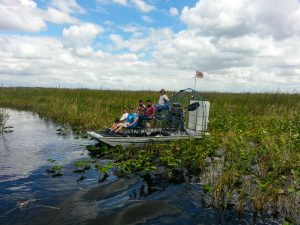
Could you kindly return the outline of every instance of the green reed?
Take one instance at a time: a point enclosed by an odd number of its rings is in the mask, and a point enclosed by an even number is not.
[[[0,110],[0,133],[2,133],[6,130],[6,126],[5,126],[9,115],[3,110]]]
[[[34,88],[5,88],[0,90],[0,105],[3,107],[9,107],[19,109],[28,110],[39,113],[41,116],[54,119],[56,121],[63,123],[68,123],[74,127],[78,127],[82,129],[97,129],[109,126],[113,120],[121,114],[123,106],[124,107],[136,106],[139,99],[143,99],[145,100],[152,97],[152,101],[156,100],[159,93],[151,92],[114,91],[102,90],[70,89],[56,89]]]

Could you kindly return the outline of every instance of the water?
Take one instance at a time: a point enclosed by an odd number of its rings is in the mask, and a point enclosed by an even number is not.
[[[94,141],[83,139],[75,139],[73,135],[62,136],[58,135],[56,130],[59,126],[48,120],[39,119],[38,115],[23,111],[7,110],[10,116],[7,125],[14,127],[14,132],[6,133],[0,137],[0,224],[106,224],[129,224],[238,224],[280,224],[278,219],[268,216],[255,217],[251,211],[241,215],[230,209],[221,211],[213,208],[205,203],[205,196],[201,192],[199,184],[171,184],[165,181],[157,181],[151,184],[137,175],[132,175],[126,179],[110,175],[106,181],[99,184],[97,171],[91,169],[84,174],[86,179],[78,181],[82,174],[74,173],[74,162],[80,159],[89,158],[86,152],[82,153],[86,145],[95,143]],[[62,176],[53,178],[46,170],[54,165],[63,165]],[[52,163],[46,160],[50,158],[56,160]]]

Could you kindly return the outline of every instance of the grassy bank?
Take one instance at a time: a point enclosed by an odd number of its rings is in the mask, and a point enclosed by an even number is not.
[[[184,167],[195,174],[200,174],[206,191],[211,193],[213,197],[213,204],[219,206],[227,206],[234,198],[236,203],[235,207],[241,210],[248,205],[252,205],[256,210],[269,209],[280,212],[295,222],[299,219],[300,177],[300,94],[282,94],[278,93],[270,94],[236,94],[204,93],[204,97],[211,102],[209,129],[210,136],[205,138],[202,142],[198,143],[192,140],[173,143],[140,153],[134,152],[126,153],[115,150],[111,154],[121,162],[125,169],[128,163],[134,172],[143,169],[133,165],[146,165],[150,168],[156,167],[151,160],[152,153],[158,155],[160,164],[167,166],[170,170]],[[37,112],[41,115],[83,129],[97,129],[109,126],[114,119],[120,114],[123,106],[135,106],[139,99],[151,99],[156,102],[159,93],[153,92],[112,91],[98,90],[79,90],[28,88],[1,88],[0,93],[0,106],[27,110]]]

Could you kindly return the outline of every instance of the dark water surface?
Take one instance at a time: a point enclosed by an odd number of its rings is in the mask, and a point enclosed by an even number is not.
[[[48,120],[42,120],[35,114],[28,112],[11,110],[7,110],[10,116],[7,125],[14,127],[14,132],[6,133],[0,137],[0,224],[101,224],[106,225],[113,224],[117,225],[122,224],[209,224],[280,224],[278,219],[268,216],[255,216],[249,212],[240,215],[233,210],[217,210],[210,207],[204,202],[205,198],[201,192],[200,185],[196,183],[172,184],[165,182],[159,183],[150,190],[149,184],[137,175],[133,175],[128,178],[118,178],[111,174],[106,181],[98,184],[98,172],[92,168],[84,174],[87,179],[76,181],[83,175],[74,173],[74,161],[89,157],[86,152],[82,155],[85,146],[89,144],[95,144],[95,142],[85,139],[75,139],[73,135],[62,136],[58,135],[56,130],[59,126]],[[58,177],[53,177],[45,171],[54,165],[63,165],[62,176]],[[53,164],[46,160],[50,158],[56,160]]]

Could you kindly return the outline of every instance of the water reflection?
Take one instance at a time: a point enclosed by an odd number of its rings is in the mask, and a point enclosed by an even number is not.
[[[87,141],[76,140],[71,136],[64,138],[56,134],[57,125],[46,120],[42,120],[35,114],[28,112],[11,110],[7,110],[9,117],[7,125],[14,127],[14,132],[3,134],[5,135],[0,135],[0,178],[1,182],[11,180],[15,180],[20,178],[24,178],[30,175],[39,168],[47,163],[46,159],[53,158],[64,163],[68,162],[76,158],[81,157],[79,153],[84,147]]]
[[[12,110],[6,110],[10,116],[6,124],[13,127],[13,132],[0,135],[0,221],[6,224],[13,224],[17,223],[22,224],[24,212],[30,221],[35,215],[27,212],[35,212],[32,208],[37,209],[46,205],[54,206],[64,199],[63,195],[67,195],[76,191],[87,182],[81,182],[79,185],[76,181],[77,179],[73,172],[73,161],[87,156],[81,154],[85,146],[95,142],[84,139],[76,139],[71,135],[64,137],[57,135],[56,129],[60,127],[49,120],[42,120],[35,114],[29,112]],[[64,165],[64,176],[59,179],[52,179],[45,170],[53,165],[46,160],[49,158],[55,159],[57,164]],[[96,175],[92,175],[96,178],[88,181],[91,183],[97,183]],[[33,224],[29,221],[28,224]]]

